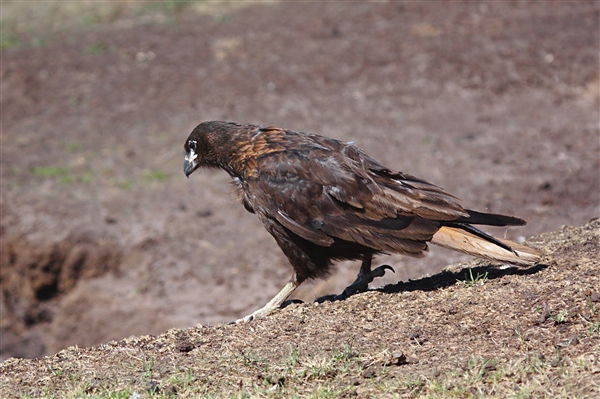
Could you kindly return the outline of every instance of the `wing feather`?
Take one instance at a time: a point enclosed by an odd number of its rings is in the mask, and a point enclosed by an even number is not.
[[[293,220],[283,212],[280,210],[278,210],[276,216],[276,220],[291,231],[296,234],[316,244],[323,246],[329,246],[334,243],[334,239],[329,236],[319,229],[312,226],[312,228],[308,226],[302,225]]]
[[[318,136],[319,141],[314,147],[307,143],[300,145],[288,145],[286,151],[266,154],[257,160],[258,177],[248,183],[258,203],[270,210],[262,215],[275,215],[275,220],[291,232],[317,245],[330,246],[337,239],[354,242],[378,251],[402,253],[419,257],[427,248],[427,243],[440,227],[439,220],[449,220],[468,215],[458,203],[456,199],[435,186],[407,175],[389,171],[364,154],[354,146]],[[260,205],[252,207],[260,213]]]

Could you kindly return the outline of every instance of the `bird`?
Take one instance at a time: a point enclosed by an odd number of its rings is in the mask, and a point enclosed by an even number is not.
[[[417,257],[424,257],[429,243],[489,260],[524,266],[532,265],[539,261],[541,253],[536,249],[485,233],[473,225],[506,226],[526,225],[525,220],[516,217],[480,212],[463,208],[458,198],[429,182],[384,166],[354,144],[315,134],[274,127],[222,121],[206,121],[196,126],[185,141],[183,170],[187,178],[198,168],[221,169],[229,174],[245,209],[257,216],[264,227],[274,238],[294,269],[289,282],[265,306],[234,322],[244,323],[267,316],[279,308],[301,283],[307,280],[327,277],[335,261],[360,260],[361,264],[357,278],[339,297],[343,298],[368,289],[368,284],[393,268],[384,264],[372,270],[373,256],[394,253]]]

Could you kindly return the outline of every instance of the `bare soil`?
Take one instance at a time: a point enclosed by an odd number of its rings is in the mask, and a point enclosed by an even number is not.
[[[555,346],[582,332],[587,298],[598,288],[597,223],[586,226],[590,241],[573,254],[567,242],[535,274],[501,273],[481,287],[456,291],[460,298],[453,302],[454,281],[465,274],[436,274],[448,264],[469,258],[434,248],[424,261],[396,256],[379,258],[397,269],[379,285],[434,275],[427,279],[396,285],[398,293],[368,293],[340,303],[293,306],[262,322],[245,326],[205,327],[235,319],[263,305],[289,278],[292,268],[257,220],[239,205],[224,173],[196,173],[187,181],[182,174],[182,143],[197,122],[216,119],[285,127],[353,141],[387,166],[424,178],[456,194],[469,208],[521,216],[530,222],[525,228],[489,231],[516,240],[567,226],[581,226],[600,214],[599,2],[555,3],[397,3],[344,4],[340,3],[255,4],[247,7],[220,7],[209,14],[187,7],[136,15],[122,11],[107,21],[37,39],[25,37],[13,47],[2,50],[1,233],[0,358],[48,356],[70,346],[86,347],[137,335],[159,334],[169,329],[204,325],[154,338],[134,338],[85,350],[75,349],[39,361],[7,361],[0,367],[12,395],[31,381],[23,369],[92,356],[88,365],[74,366],[78,371],[109,367],[144,350],[157,362],[193,364],[203,352],[175,350],[176,336],[213,351],[226,347],[225,362],[244,345],[262,356],[286,356],[292,344],[308,355],[349,343],[370,356],[389,348],[418,357],[414,375],[449,369],[473,355],[501,349],[498,360],[533,353],[554,356]],[[295,296],[309,302],[325,294],[337,293],[354,278],[358,265],[343,263],[329,280],[303,286]],[[568,312],[568,323],[541,322],[537,308]],[[565,348],[574,357],[598,350],[598,341]],[[50,390],[56,380],[41,369],[32,378],[44,377]],[[405,338],[413,332],[427,340],[423,347]],[[481,262],[479,272],[495,273]],[[256,377],[246,370],[240,381]]]

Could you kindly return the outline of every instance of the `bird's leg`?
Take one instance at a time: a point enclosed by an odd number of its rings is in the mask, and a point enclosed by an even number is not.
[[[287,284],[282,288],[280,292],[275,295],[265,306],[259,309],[251,314],[237,320],[233,323],[237,324],[246,323],[256,319],[262,318],[272,313],[282,305],[284,301],[288,298],[301,283],[301,281],[298,281],[296,274],[294,274]]]
[[[358,274],[356,280],[345,289],[343,293],[338,296],[338,299],[344,299],[354,294],[367,291],[369,283],[373,281],[376,277],[380,277],[384,276],[386,270],[390,270],[395,273],[395,271],[390,265],[382,265],[371,271],[372,258],[372,254],[365,254]]]

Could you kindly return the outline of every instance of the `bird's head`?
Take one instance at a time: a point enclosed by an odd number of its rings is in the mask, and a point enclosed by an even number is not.
[[[187,177],[200,167],[219,168],[228,170],[229,158],[232,151],[231,145],[234,139],[234,133],[241,125],[229,122],[212,121],[199,124],[191,133],[184,144],[185,156],[183,168],[184,172]]]

